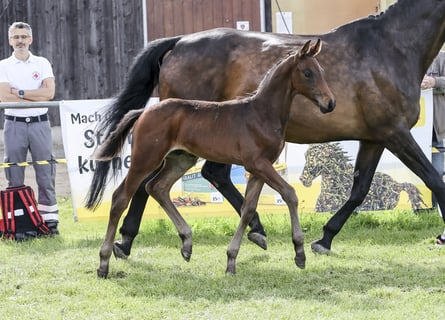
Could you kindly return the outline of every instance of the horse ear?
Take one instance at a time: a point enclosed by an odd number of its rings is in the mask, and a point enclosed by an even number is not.
[[[299,50],[297,54],[298,58],[301,58],[307,55],[309,52],[311,40],[310,40],[306,42],[303,47]]]
[[[321,39],[318,39],[315,45],[310,48],[310,50],[309,54],[314,57],[315,56],[321,51],[322,45]]]

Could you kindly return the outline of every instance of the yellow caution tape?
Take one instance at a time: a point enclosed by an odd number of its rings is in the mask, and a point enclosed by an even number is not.
[[[25,162],[5,163],[0,163],[0,168],[19,167],[29,166],[34,165],[44,165],[61,163],[65,163],[67,162],[66,159],[52,159],[51,160],[47,160],[29,161]]]

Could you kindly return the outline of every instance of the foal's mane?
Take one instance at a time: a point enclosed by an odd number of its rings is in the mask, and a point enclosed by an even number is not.
[[[283,57],[274,64],[263,76],[259,84],[255,90],[236,97],[235,99],[238,100],[246,99],[255,96],[263,85],[265,81],[265,80],[269,78],[271,73],[285,60],[291,56],[291,55],[296,54],[297,51],[293,50],[288,52],[286,56]]]

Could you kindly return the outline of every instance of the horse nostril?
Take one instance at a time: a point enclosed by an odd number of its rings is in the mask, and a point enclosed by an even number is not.
[[[328,107],[331,112],[335,107],[336,105],[336,101],[334,100],[330,100]]]

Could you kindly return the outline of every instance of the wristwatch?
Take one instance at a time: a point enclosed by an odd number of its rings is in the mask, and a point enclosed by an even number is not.
[[[18,90],[18,96],[20,99],[24,99],[24,90]]]

